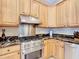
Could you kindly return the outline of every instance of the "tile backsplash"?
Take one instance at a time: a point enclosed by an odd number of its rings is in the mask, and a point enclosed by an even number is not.
[[[8,36],[18,36],[18,28],[16,27],[0,27],[0,37],[2,34],[2,29],[5,29],[5,35]]]
[[[79,31],[79,28],[50,28],[52,29],[46,28],[37,28],[36,33],[37,34],[42,34],[43,33],[44,34],[49,33],[50,30],[52,30],[54,34],[64,34],[69,35],[73,35],[74,31]]]
[[[53,33],[58,34],[62,34],[73,35],[74,31],[79,31],[79,28],[55,28],[57,29],[52,29],[53,31]]]
[[[73,35],[74,31],[79,31],[79,28],[50,28],[52,29],[48,28],[36,28],[36,34],[45,34],[49,33],[50,30],[52,30],[54,34],[62,34]],[[6,29],[5,33],[7,37],[8,36],[18,36],[19,32],[19,28],[17,27],[0,27],[0,37],[2,34],[2,29]]]
[[[49,33],[49,29],[47,28],[36,28],[36,34],[45,34]]]

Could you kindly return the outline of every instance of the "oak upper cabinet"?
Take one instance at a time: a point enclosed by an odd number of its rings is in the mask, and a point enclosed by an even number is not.
[[[31,12],[30,8],[31,10],[31,0],[19,0],[20,2],[19,6],[20,4],[20,8],[19,11],[20,9],[20,14],[30,15],[30,10]]]
[[[56,44],[56,59],[64,59],[64,51],[65,53],[64,48],[64,42],[62,41],[57,41]]]
[[[39,7],[40,7],[39,3],[33,0],[31,0],[31,11],[30,15],[35,17],[39,17]]]
[[[2,0],[0,0],[0,26],[2,22]]]
[[[19,21],[19,0],[2,0],[2,17],[1,15],[2,19],[2,26],[17,26]]]
[[[51,57],[54,57],[55,59],[56,55],[56,51],[55,40],[51,39],[47,39],[49,40],[44,40],[44,44],[43,51],[43,59],[47,59]]]
[[[78,4],[79,0],[77,0],[75,1],[76,7],[76,12],[77,16],[76,14],[78,26],[79,26],[79,2]]]
[[[42,23],[38,26],[43,27],[48,27],[48,7],[44,5],[40,4],[39,13],[39,18],[41,22]]]
[[[56,23],[56,6],[52,6],[54,7],[48,7],[48,27],[56,27],[57,26]]]
[[[20,59],[20,51],[18,51],[8,54],[0,56],[0,59]]]
[[[67,0],[67,8],[68,20],[68,26],[78,26],[77,19],[77,12],[76,5],[76,1],[79,2],[76,0]]]
[[[67,6],[66,2],[68,1],[63,1],[63,2],[57,5],[56,7],[56,11],[57,13],[56,14],[57,18],[56,16],[57,20],[56,23],[57,21],[57,27],[67,27],[67,19],[68,21],[67,17],[68,19],[67,14],[67,9],[66,4]]]

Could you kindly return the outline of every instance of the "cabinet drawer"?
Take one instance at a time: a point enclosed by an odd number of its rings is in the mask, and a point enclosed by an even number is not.
[[[20,50],[20,45],[17,45],[8,47],[4,48],[1,48],[0,51],[0,55],[6,54],[16,51]]]

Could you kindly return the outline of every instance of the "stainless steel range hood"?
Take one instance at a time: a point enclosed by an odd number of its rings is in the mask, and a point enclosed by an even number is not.
[[[24,15],[20,15],[20,23],[29,24],[40,24],[40,20],[36,17]]]
[[[59,3],[65,0],[34,0],[37,1],[41,3],[49,6],[58,4]]]

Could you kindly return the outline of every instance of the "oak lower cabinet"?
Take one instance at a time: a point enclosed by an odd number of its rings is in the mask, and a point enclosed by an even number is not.
[[[47,59],[52,56],[55,58],[56,51],[54,50],[56,50],[55,47],[56,49],[55,42],[53,39],[48,39],[50,40],[44,40],[44,44],[43,51],[43,59]]]
[[[12,53],[0,56],[0,59],[20,59],[20,51],[15,51],[17,52],[12,52]]]
[[[64,47],[64,42],[60,41],[57,41],[56,46],[56,59],[64,59],[64,52],[65,54]]]
[[[53,57],[55,59],[64,59],[64,42],[58,40],[52,39],[46,39],[48,40],[44,40],[43,55],[43,59],[50,59],[48,58]]]
[[[20,14],[30,15],[31,9],[31,0],[19,0],[19,10]]]
[[[20,45],[16,45],[12,46],[3,48],[0,48],[0,59],[20,59],[20,53],[21,49],[20,51]]]
[[[1,1],[2,5],[1,3],[2,8],[1,6],[2,12],[2,16],[1,14],[2,20],[2,26],[18,26],[19,22],[19,0],[11,0],[13,1],[9,0],[3,0]]]

